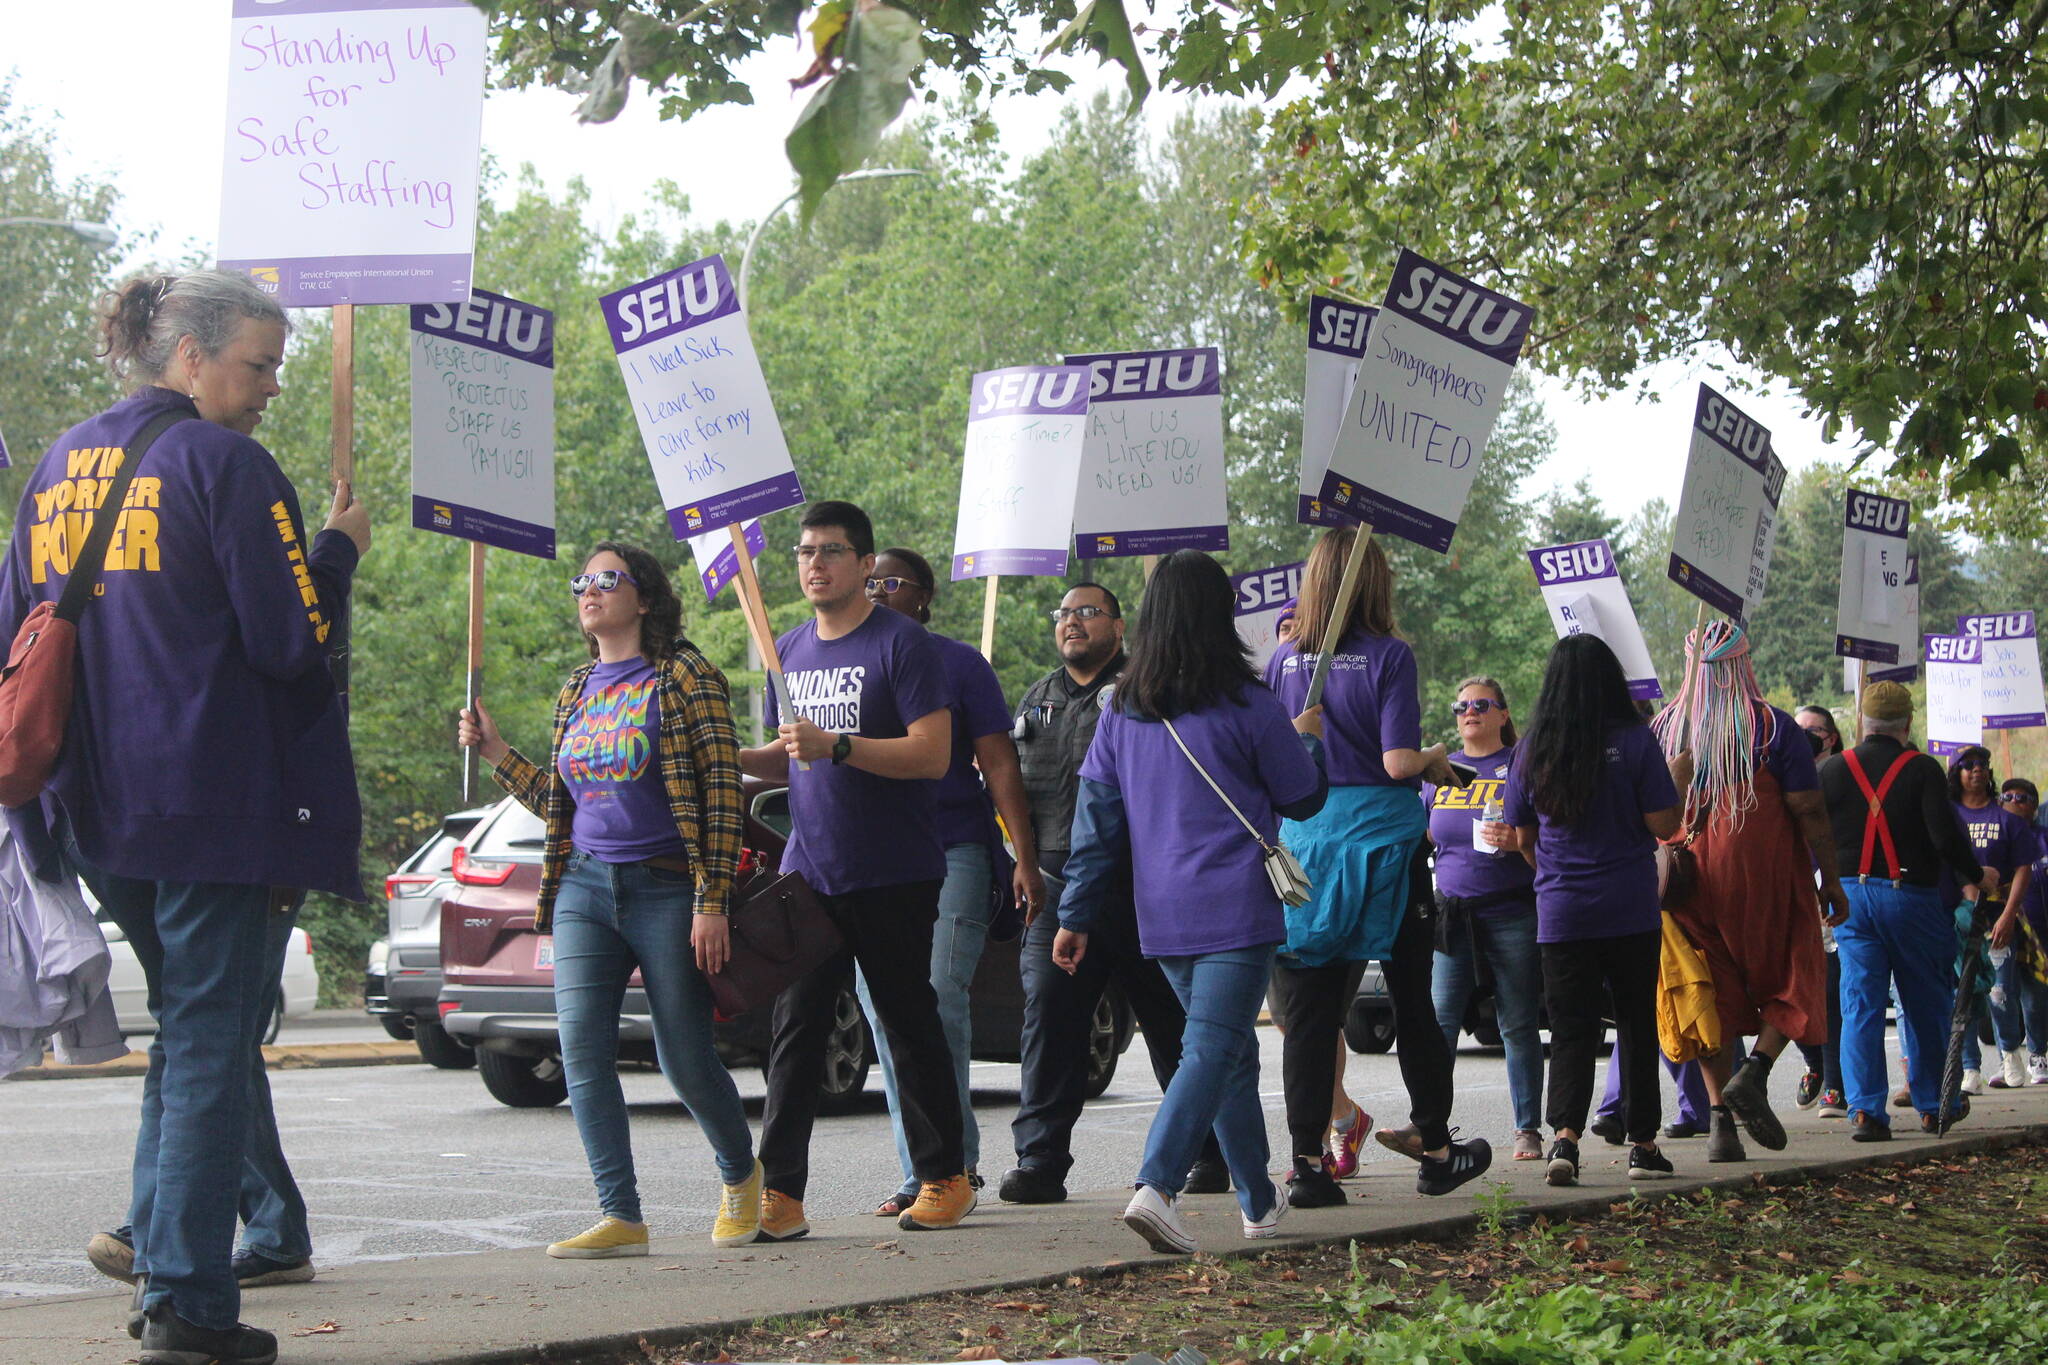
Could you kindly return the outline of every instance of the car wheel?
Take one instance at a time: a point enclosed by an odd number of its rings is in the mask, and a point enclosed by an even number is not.
[[[491,1050],[478,1050],[476,1054],[479,1072],[488,1092],[501,1103],[513,1108],[545,1108],[559,1105],[567,1099],[567,1083],[561,1060],[552,1054],[540,1057],[522,1056]]]
[[[819,1109],[825,1113],[846,1112],[856,1105],[863,1091],[874,1054],[874,1046],[850,975],[842,984],[835,999],[833,1025],[826,1041],[823,1081]]]
[[[1116,998],[1111,991],[1105,990],[1097,1002],[1091,1022],[1088,1043],[1088,1064],[1084,1087],[1084,1098],[1093,1099],[1106,1093],[1114,1078],[1119,1060],[1118,1012]]]
[[[1396,1038],[1395,1018],[1391,1009],[1377,1008],[1355,1001],[1347,1017],[1344,1027],[1346,1042],[1352,1051],[1362,1053],[1385,1053],[1392,1049]]]
[[[457,1070],[469,1069],[477,1065],[476,1050],[450,1034],[436,1022],[420,1019],[414,1022],[413,1038],[424,1061],[435,1068]]]
[[[409,1041],[413,1036],[411,1025],[407,1017],[402,1015],[380,1015],[379,1020],[386,1033],[395,1041]]]
[[[271,1019],[263,1039],[264,1045],[271,1045],[275,1043],[279,1035],[284,1017],[284,1005],[281,995],[274,1007]]]

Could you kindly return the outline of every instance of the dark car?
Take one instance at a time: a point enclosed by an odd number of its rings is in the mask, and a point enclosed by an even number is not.
[[[559,1105],[566,1097],[552,989],[552,938],[533,930],[544,831],[540,820],[508,797],[477,827],[453,856],[454,888],[441,904],[441,1023],[451,1036],[475,1047],[483,1084],[496,1099],[515,1108]],[[988,943],[971,987],[973,1058],[988,1061],[1019,1061],[1023,1004],[1018,941]],[[830,1112],[850,1107],[863,1090],[875,1053],[849,969],[840,984],[828,1052],[822,1104]],[[742,900],[753,879],[778,868],[790,822],[785,788],[747,779],[749,810],[737,895]],[[1135,1029],[1132,1012],[1113,987],[1098,1007],[1091,1044],[1088,1096],[1105,1092]],[[770,1011],[761,1009],[715,1024],[714,1040],[728,1066],[760,1065],[769,1053]],[[637,971],[624,994],[620,1032],[620,1061],[648,1065],[656,1063],[652,1025]]]

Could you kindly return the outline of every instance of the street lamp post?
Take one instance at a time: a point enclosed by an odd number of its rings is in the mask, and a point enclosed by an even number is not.
[[[776,204],[758,223],[744,248],[737,286],[740,305],[744,309],[748,304],[751,264],[755,250],[769,225],[779,214],[799,197],[801,190],[792,192]],[[919,169],[905,168],[875,168],[854,171],[839,177],[838,184],[867,180],[925,176],[927,172]]]
[[[115,246],[119,235],[111,226],[104,223],[26,216],[0,218],[0,227],[25,226],[51,227],[67,231],[97,249],[106,250]]]

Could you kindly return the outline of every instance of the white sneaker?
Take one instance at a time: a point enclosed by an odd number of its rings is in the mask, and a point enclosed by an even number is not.
[[[1149,1186],[1140,1186],[1121,1216],[1122,1221],[1158,1252],[1172,1254],[1190,1254],[1196,1250],[1196,1243],[1181,1217],[1178,1195],[1169,1200]]]
[[[1975,1095],[1983,1093],[1985,1087],[1982,1071],[1978,1069],[1966,1069],[1963,1074],[1960,1086],[1961,1091],[1966,1094]]]
[[[1263,1218],[1255,1219],[1247,1214],[1241,1215],[1244,1237],[1249,1240],[1276,1237],[1279,1224],[1290,1207],[1286,1185],[1274,1180],[1275,1199],[1272,1207]]]
[[[2048,1085],[2048,1055],[2040,1054],[2033,1054],[2029,1056],[2028,1063],[2032,1085]]]
[[[1992,1089],[2016,1089],[2026,1086],[2029,1082],[2026,1058],[2018,1050],[2002,1053],[2000,1074],[1987,1082]]]

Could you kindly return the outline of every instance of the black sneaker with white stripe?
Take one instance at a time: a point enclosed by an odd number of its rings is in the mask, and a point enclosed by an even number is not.
[[[1674,1168],[1669,1160],[1659,1149],[1642,1145],[1633,1145],[1630,1151],[1628,1167],[1628,1178],[1632,1181],[1666,1180],[1674,1175]]]
[[[1423,1155],[1417,1177],[1417,1189],[1420,1194],[1431,1196],[1444,1195],[1482,1174],[1490,1167],[1492,1156],[1490,1145],[1485,1139],[1476,1138],[1468,1141],[1450,1141],[1446,1158],[1439,1160]]]

